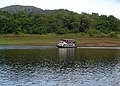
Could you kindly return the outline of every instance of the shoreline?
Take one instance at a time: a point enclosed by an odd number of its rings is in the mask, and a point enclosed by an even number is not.
[[[100,42],[96,43],[82,43],[76,45],[79,47],[120,47],[120,42]]]
[[[39,50],[44,49],[62,49],[60,48],[55,47],[57,46],[38,46],[24,45],[0,45],[0,50],[32,50],[36,49],[34,50],[41,49]],[[112,46],[106,46],[108,47],[104,46],[79,46],[81,47],[76,47],[79,49],[111,49],[120,50],[120,47]],[[75,48],[62,48],[63,49],[77,49]]]
[[[96,42],[98,43],[94,42],[95,43],[88,42],[90,43],[86,42],[84,43],[80,43],[75,45],[78,47],[120,47],[120,42]],[[44,45],[32,43],[24,44],[11,44],[7,43],[9,44],[0,44],[0,46],[34,46],[38,47],[36,46],[41,47],[39,46],[44,47],[48,47],[46,46],[50,47],[53,46],[51,47],[56,47],[56,45],[48,45],[50,44]]]
[[[20,45],[35,46],[56,46],[60,40],[61,39],[75,39],[76,41],[76,46],[81,47],[120,47],[120,37],[96,37],[82,36],[79,34],[67,34],[61,35],[53,34],[37,35],[31,35],[25,34],[17,35],[11,34],[7,34],[5,35],[0,35],[0,45]]]

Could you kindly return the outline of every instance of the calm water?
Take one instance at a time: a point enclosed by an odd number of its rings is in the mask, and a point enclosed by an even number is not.
[[[71,48],[69,49],[63,48],[57,49],[59,48],[53,48],[27,49],[9,49],[5,48],[0,50],[0,86],[120,86],[120,49],[116,49],[94,48],[86,49],[88,48],[79,48],[75,49]]]

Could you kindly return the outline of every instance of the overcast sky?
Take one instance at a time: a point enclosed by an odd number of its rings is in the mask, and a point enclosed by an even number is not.
[[[80,13],[82,12],[91,13],[93,12],[101,14],[109,15],[113,15],[118,18],[120,19],[120,0],[0,0],[0,8],[7,6],[14,5],[22,5],[33,6],[43,9],[68,9],[68,10]]]

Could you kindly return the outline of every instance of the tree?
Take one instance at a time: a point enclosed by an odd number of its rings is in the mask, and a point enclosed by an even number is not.
[[[95,29],[103,31],[104,30],[109,30],[109,21],[106,15],[101,15],[98,20],[97,23],[97,28]]]
[[[119,24],[120,24],[118,19],[111,15],[109,17],[108,15],[109,25],[109,29],[113,31],[120,31],[120,29]]]
[[[80,32],[90,34],[94,36],[94,34],[104,33],[105,35],[106,33],[109,35],[108,33],[112,32],[119,33],[120,29],[120,20],[111,15],[110,16],[102,15],[99,16],[99,14],[95,13],[90,14],[86,13],[79,14],[74,12],[63,9],[59,9],[61,10],[54,10],[50,11],[46,10],[45,12],[39,13],[26,13],[22,11],[14,13],[11,13],[0,11],[0,34],[8,34],[8,33],[12,34],[16,33],[15,34],[25,33],[23,34],[39,34],[54,33],[61,34],[74,33],[78,33]]]
[[[80,22],[79,29],[80,32],[85,32],[89,27],[90,23],[88,17],[88,15],[84,14],[82,14],[80,18]]]

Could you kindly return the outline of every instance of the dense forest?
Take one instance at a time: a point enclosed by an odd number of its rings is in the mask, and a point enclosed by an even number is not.
[[[20,33],[27,34],[41,34],[52,33],[61,34],[74,33],[78,33],[87,34],[91,36],[100,36],[104,35],[115,36],[115,35],[120,33],[120,19],[118,19],[112,15],[107,16],[105,15],[100,15],[97,13],[87,14],[89,13],[83,13],[79,14],[65,9],[53,10],[44,10],[37,8],[33,7],[14,6],[12,9],[13,6],[10,7],[0,9],[0,34],[22,34]],[[15,8],[15,7],[18,9],[16,11]],[[19,8],[20,9],[22,10],[18,10]],[[22,7],[22,9],[20,8]],[[9,8],[9,10],[7,9]]]

